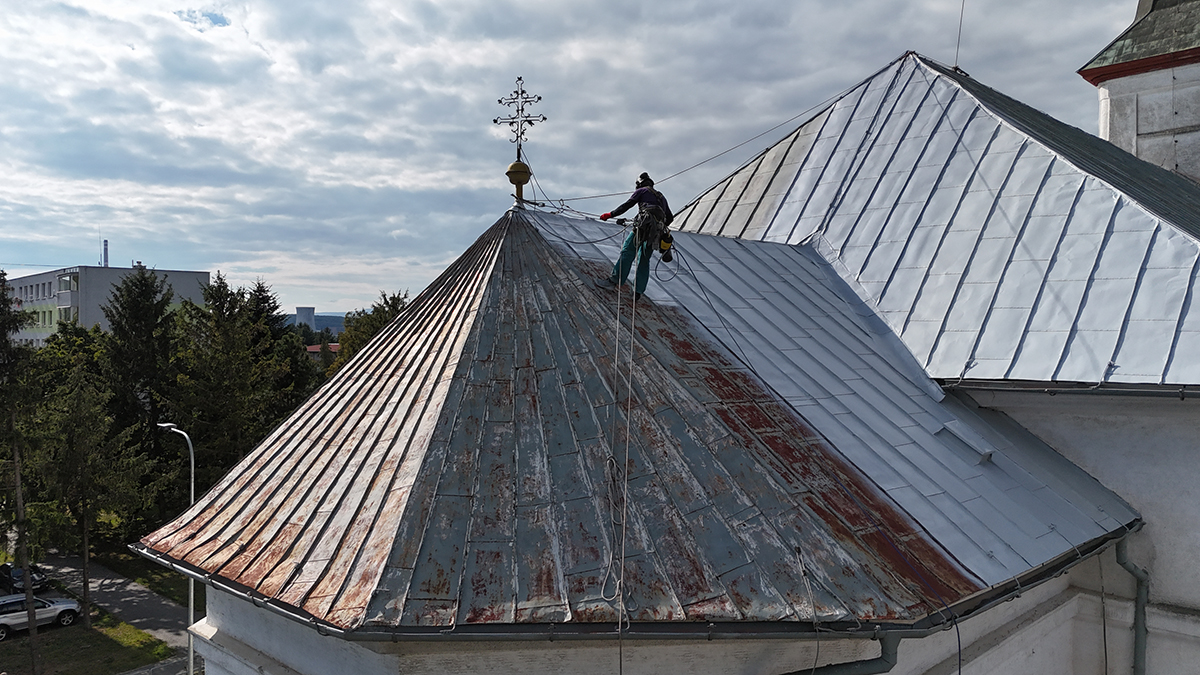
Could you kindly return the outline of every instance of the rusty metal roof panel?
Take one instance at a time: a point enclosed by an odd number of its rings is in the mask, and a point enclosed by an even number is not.
[[[682,268],[639,301],[594,287],[620,243],[607,226],[516,210],[495,225],[370,344],[189,511],[141,541],[146,549],[344,630],[616,622],[622,596],[633,622],[920,621],[1014,577],[1027,576],[1066,551],[1048,523],[1051,506],[1071,543],[1095,541],[1137,518],[1128,506],[1029,438],[986,467],[976,463],[984,435],[1007,439],[930,385],[896,340],[818,255],[806,248],[686,234],[677,236]],[[949,428],[968,441],[945,441]]]
[[[1030,435],[1001,431],[931,383],[891,332],[813,248],[682,233],[676,234],[677,270],[658,261],[647,296],[657,305],[673,304],[693,316],[845,458],[868,477],[968,569],[989,584],[1001,583],[1070,550],[1070,546],[1045,535],[1059,528],[1072,532],[1071,541],[1115,531],[1108,509],[1124,518],[1137,517],[1121,500]],[[618,238],[599,244],[599,251],[575,249],[565,241],[601,240],[610,233],[603,226],[541,215],[531,215],[556,246],[601,265],[617,256]]]
[[[614,296],[591,285],[602,265],[548,244],[526,213],[504,217],[405,312],[188,512],[141,542],[154,552],[343,629],[616,621],[618,579],[634,621],[916,621],[986,589],[984,581],[960,563],[678,303],[641,303],[631,344],[628,315],[617,332]],[[737,331],[781,338],[762,313],[748,309]],[[753,360],[760,363],[773,353],[768,342],[759,343]],[[712,249],[715,262],[731,251],[721,243]],[[731,300],[741,286],[720,292]]]
[[[1139,160],[1102,140],[1062,123],[919,55],[906,55],[858,86],[681,211],[675,223],[684,231],[803,245],[822,256],[899,338],[929,376],[944,380],[974,379],[1128,383],[1184,385],[1200,383],[1196,359],[1178,358],[1180,346],[1195,351],[1197,321],[1190,298],[1200,275],[1200,185]],[[754,215],[715,221],[707,210],[711,194],[736,192],[755,204],[725,204],[727,213]],[[738,192],[736,187],[769,176],[773,185],[788,182],[786,191]]]

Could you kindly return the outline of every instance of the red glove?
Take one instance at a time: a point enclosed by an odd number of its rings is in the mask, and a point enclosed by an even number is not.
[[[602,221],[606,221],[612,217],[612,213],[610,212],[606,212],[600,216],[600,220]]]

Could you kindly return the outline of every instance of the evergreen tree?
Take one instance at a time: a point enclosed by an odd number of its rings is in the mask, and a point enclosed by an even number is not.
[[[231,287],[219,271],[214,281],[203,289],[203,306],[185,300],[178,319],[179,345],[176,354],[178,373],[172,406],[172,421],[191,435],[196,449],[198,490],[206,489],[245,454],[260,431],[265,399],[269,398],[278,367],[267,354],[267,362],[262,362],[263,348],[258,342],[265,335],[257,335],[245,290]]]
[[[321,338],[319,356],[319,364],[322,370],[328,370],[335,360],[336,356],[330,348],[330,342],[329,331],[326,329],[319,334]]]
[[[139,266],[114,287],[108,302],[102,310],[110,325],[102,345],[104,376],[112,390],[109,406],[115,430],[129,430],[128,445],[142,449],[151,467],[144,475],[142,492],[156,497],[150,510],[126,523],[131,535],[143,530],[147,524],[158,524],[181,503],[178,489],[168,492],[165,488],[177,484],[181,471],[175,449],[163,448],[157,424],[165,420],[173,381],[172,356],[173,320],[171,308],[173,292],[169,285],[152,270]]]
[[[409,296],[407,291],[399,292],[389,295],[386,291],[381,291],[379,300],[374,303],[370,310],[356,310],[345,315],[344,330],[339,337],[339,351],[336,359],[326,372],[328,377],[339,369],[362,348],[398,316],[408,306]]]
[[[247,300],[252,322],[264,327],[270,332],[272,340],[279,340],[287,330],[287,315],[282,312],[280,303],[270,287],[262,278],[257,278],[253,286],[247,291]]]
[[[204,306],[185,301],[179,315],[176,360],[178,375],[172,408],[172,420],[191,435],[197,451],[197,489],[205,490],[242,458],[309,394],[317,382],[318,372],[294,333],[283,325],[284,316],[278,312],[279,302],[260,279],[251,290],[231,287],[220,271],[203,293]]]

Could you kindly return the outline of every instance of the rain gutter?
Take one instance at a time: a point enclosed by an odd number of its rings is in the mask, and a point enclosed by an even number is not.
[[[131,551],[194,579],[288,619],[312,627],[318,634],[358,642],[503,641],[610,640],[618,635],[608,624],[538,624],[453,626],[449,628],[413,626],[371,631],[341,629],[302,611],[237,584],[230,583],[200,569],[177,561],[138,542],[127,546]],[[879,624],[845,628],[819,627],[798,622],[752,623],[700,623],[667,625],[632,623],[620,636],[625,639],[671,640],[700,639],[714,640],[779,639],[801,640],[870,639],[880,642],[880,657],[791,672],[782,675],[874,675],[888,672],[898,664],[898,646],[902,639],[918,639],[954,628],[960,616],[948,607],[954,620],[923,627],[905,624]],[[1135,638],[1133,675],[1145,675],[1147,633],[1145,609],[1148,598],[1148,573],[1128,561],[1126,547],[1128,534],[1141,529],[1140,519],[1127,525],[1120,537],[1106,537],[1076,555],[1074,559],[1049,561],[1025,574],[1026,584],[1016,579],[993,589],[997,594],[966,610],[967,617],[1020,597],[1024,592],[1063,574],[1076,565],[1103,551],[1113,540],[1117,539],[1117,562],[1137,578],[1137,599],[1134,622]]]
[[[901,638],[893,634],[889,633],[879,638],[881,653],[879,657],[873,659],[837,664],[831,664],[826,666],[787,673],[784,675],[802,675],[806,674],[815,675],[873,675],[889,672],[898,662],[898,648]]]
[[[1192,399],[1200,398],[1200,388],[1193,385],[1146,385],[1110,383],[1058,382],[1024,381],[977,380],[947,380],[941,379],[935,381],[942,387],[947,390],[1012,392],[1043,393],[1052,396],[1060,394],[1075,395],[1110,395],[1123,396]]]
[[[1136,579],[1136,595],[1133,625],[1134,634],[1133,667],[1133,675],[1145,675],[1146,671],[1148,634],[1146,614],[1146,608],[1148,603],[1149,577],[1148,571],[1129,561],[1127,547],[1128,537],[1119,540],[1116,549],[1116,561]]]
[[[409,626],[375,630],[346,630],[320,620],[308,613],[169,557],[140,543],[129,544],[130,550],[180,573],[288,619],[310,626],[320,634],[357,642],[510,641],[611,640],[617,635],[610,624],[523,624],[440,627]],[[732,622],[701,622],[669,625],[632,623],[621,635],[623,639],[646,640],[747,640],[780,639],[803,640],[860,639],[879,640],[882,654],[876,659],[824,666],[816,669],[816,675],[868,675],[887,672],[896,665],[898,645],[902,639],[918,639],[953,628],[956,622],[940,617],[944,622],[932,625],[886,624],[836,627],[827,624],[819,627],[799,622],[748,623]],[[959,619],[978,613],[1019,597],[1025,592],[1068,571],[1072,567],[1100,552],[1117,537],[1110,537],[1082,550],[1073,559],[1049,561],[1025,574],[1026,582],[1016,579],[991,589],[996,594],[971,606],[960,615],[951,607],[950,612]],[[1138,521],[1130,524],[1122,536],[1139,528],[1142,523]]]

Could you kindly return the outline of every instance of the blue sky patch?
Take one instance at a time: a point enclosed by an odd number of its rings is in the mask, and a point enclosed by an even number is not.
[[[198,30],[203,31],[209,28],[230,26],[230,20],[219,12],[198,10],[183,10],[173,13],[178,17],[185,22],[193,24]]]

